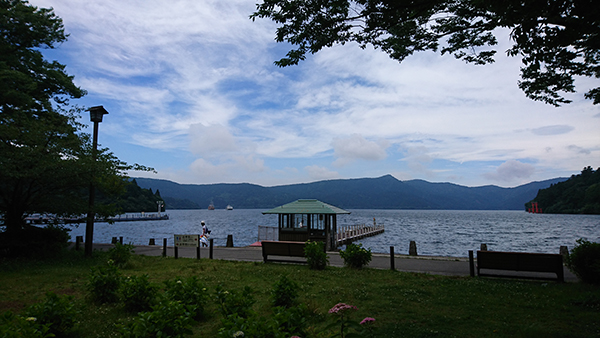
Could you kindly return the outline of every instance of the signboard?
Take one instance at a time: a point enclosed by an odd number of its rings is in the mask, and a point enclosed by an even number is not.
[[[174,235],[174,242],[176,247],[199,247],[199,235]]]

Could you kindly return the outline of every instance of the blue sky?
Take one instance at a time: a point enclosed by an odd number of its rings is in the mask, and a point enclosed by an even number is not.
[[[109,112],[100,126],[99,143],[124,161],[154,167],[158,174],[131,172],[131,176],[142,176],[195,184],[248,182],[268,186],[316,181],[327,179],[373,177],[391,174],[400,180],[423,179],[433,182],[450,182],[467,186],[496,185],[506,187],[579,173],[585,166],[600,167],[600,108],[583,99],[584,90],[598,84],[590,79],[577,80],[578,93],[568,96],[574,103],[558,108],[527,99],[518,87],[520,59],[506,57],[503,51],[511,47],[507,32],[499,31],[499,51],[494,64],[486,66],[469,65],[452,57],[426,52],[416,54],[400,64],[378,50],[362,49],[352,43],[327,49],[309,57],[297,67],[278,68],[272,62],[284,56],[290,46],[274,42],[275,26],[270,20],[249,20],[256,4],[253,0],[171,1],[145,0],[32,0],[31,5],[53,8],[62,19],[70,39],[54,50],[44,51],[47,58],[66,64],[77,85],[88,91],[88,96],[72,102],[87,107],[103,105]]]

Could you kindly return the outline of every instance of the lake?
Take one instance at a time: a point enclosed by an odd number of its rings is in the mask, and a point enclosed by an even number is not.
[[[575,247],[577,239],[584,238],[593,242],[600,242],[600,215],[577,215],[531,214],[521,211],[471,211],[439,210],[364,210],[350,210],[350,215],[338,215],[338,226],[365,224],[372,224],[375,217],[377,224],[385,224],[385,233],[357,241],[376,253],[389,253],[390,246],[394,246],[396,254],[408,254],[409,241],[416,241],[419,255],[466,257],[469,250],[478,250],[481,243],[486,243],[489,250],[553,253],[558,253],[561,246]],[[257,241],[259,226],[277,226],[277,215],[261,215],[266,209],[237,209],[232,211],[222,210],[166,210],[171,219],[162,221],[119,222],[113,224],[103,223],[95,223],[94,232],[94,243],[110,243],[112,237],[124,237],[124,243],[147,245],[150,238],[156,238],[156,244],[162,245],[162,238],[168,238],[168,245],[173,245],[173,234],[196,234],[201,233],[200,221],[205,220],[216,246],[225,246],[227,235],[233,235],[234,246],[247,246]],[[85,223],[71,231],[72,238],[78,235],[85,236]]]

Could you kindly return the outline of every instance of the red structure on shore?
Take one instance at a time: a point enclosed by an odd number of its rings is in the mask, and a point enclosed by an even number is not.
[[[542,213],[542,209],[538,206],[538,202],[531,202],[531,209],[530,207],[527,211],[530,213]]]

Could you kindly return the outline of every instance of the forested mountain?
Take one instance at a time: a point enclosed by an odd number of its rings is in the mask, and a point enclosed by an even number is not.
[[[158,209],[157,201],[162,201],[164,206],[165,203],[158,189],[153,193],[151,188],[141,188],[134,178],[125,188],[126,190],[124,194],[115,201],[119,212],[156,212]]]
[[[345,179],[321,181],[310,183],[265,187],[248,183],[238,184],[208,184],[204,185],[180,184],[171,181],[143,178],[135,178],[140,187],[158,189],[167,201],[171,198],[189,201],[198,205],[203,209],[212,203],[218,209],[224,209],[228,204],[238,208],[270,208],[304,198],[314,198],[345,209],[390,209],[473,210],[524,210],[524,204],[532,199],[538,190],[567,179],[559,178],[538,182],[534,182],[514,188],[503,188],[495,186],[467,187],[449,183],[432,183],[422,180],[400,181],[389,174],[378,178]],[[168,203],[166,208],[173,208]]]
[[[595,171],[589,166],[582,170],[581,174],[571,176],[568,180],[553,184],[548,188],[540,190],[534,199],[526,204],[527,209],[531,206],[531,202],[537,202],[544,213],[566,213],[589,214],[600,214],[600,167]]]

